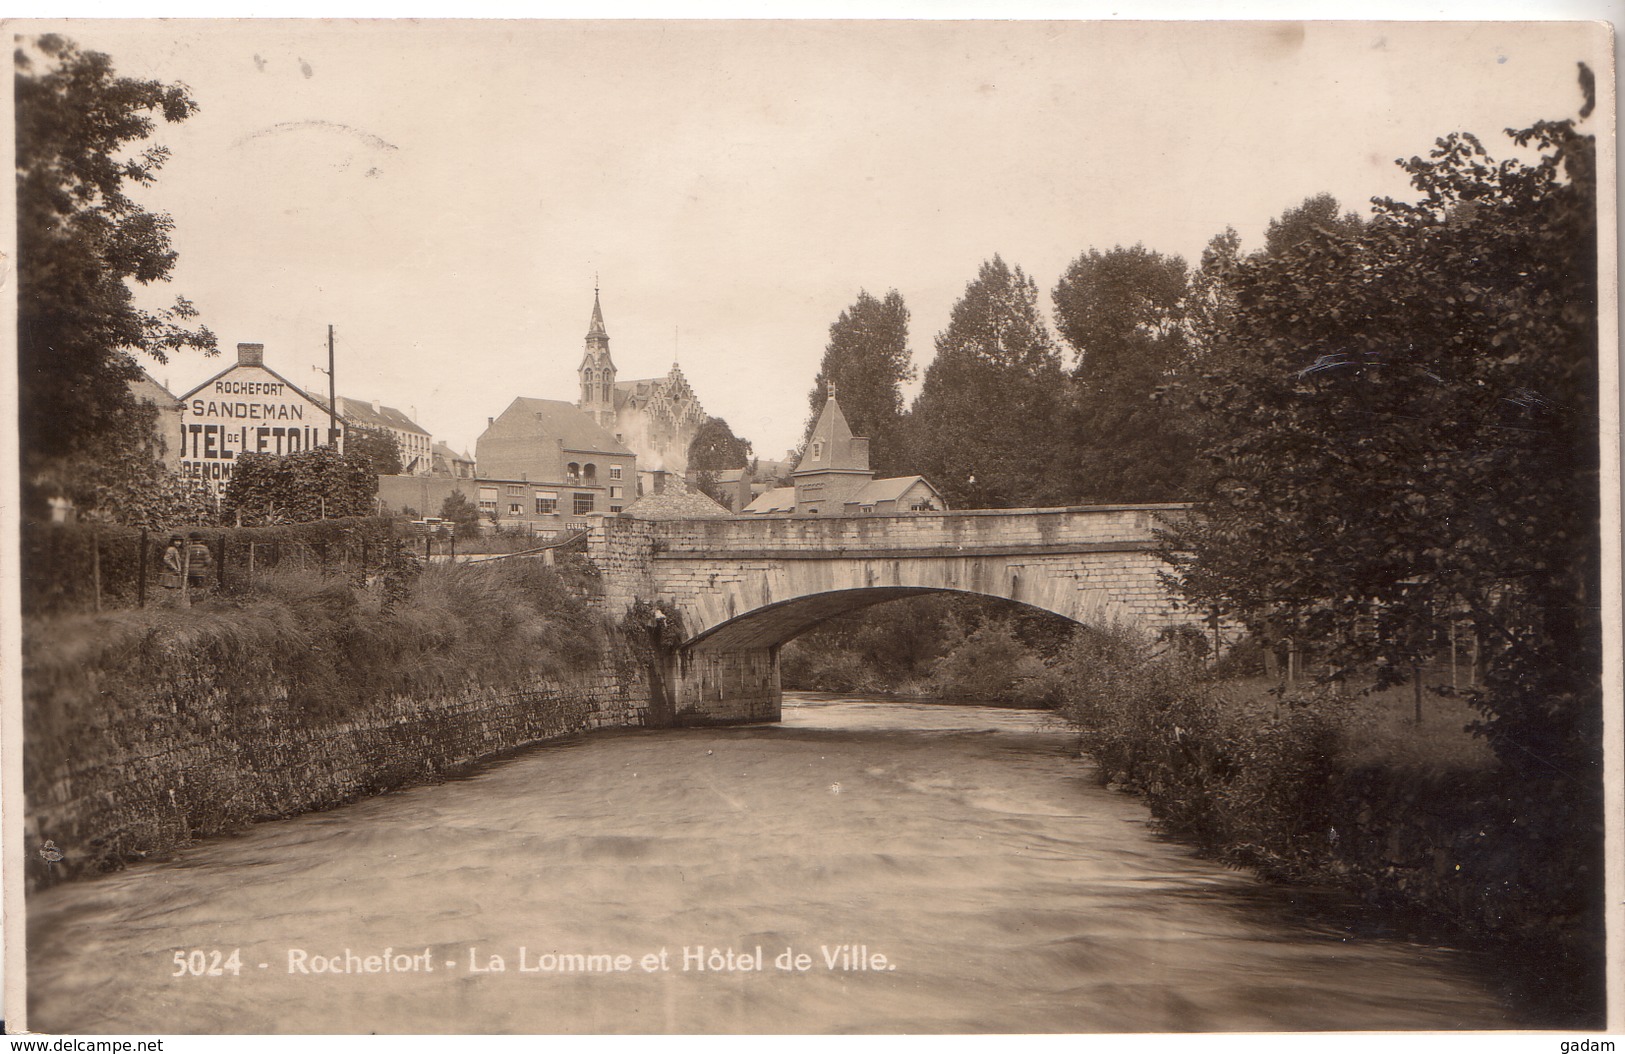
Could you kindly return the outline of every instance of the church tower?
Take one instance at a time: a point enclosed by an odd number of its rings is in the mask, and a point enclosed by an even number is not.
[[[607,331],[604,324],[597,285],[595,281],[594,301],[589,328],[585,341],[584,357],[578,370],[582,394],[577,407],[592,416],[600,426],[613,430],[616,414],[614,402],[616,369],[611,358]]]

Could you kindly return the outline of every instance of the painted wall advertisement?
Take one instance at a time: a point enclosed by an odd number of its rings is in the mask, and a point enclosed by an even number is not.
[[[264,367],[241,366],[222,374],[182,397],[180,474],[207,481],[219,492],[231,477],[237,456],[246,452],[281,455],[301,452],[325,444],[329,421],[327,409]]]

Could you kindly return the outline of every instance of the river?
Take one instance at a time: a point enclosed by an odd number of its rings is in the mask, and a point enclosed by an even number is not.
[[[499,1032],[1133,1032],[1507,1028],[1521,1023],[1496,995],[1484,966],[1462,951],[1353,933],[1349,908],[1334,896],[1266,886],[1157,836],[1141,801],[1100,788],[1066,732],[1041,713],[788,693],[780,726],[592,734],[530,748],[443,784],[418,787],[208,840],[163,861],[39,893],[29,898],[30,1028],[42,1031],[160,1033]]]

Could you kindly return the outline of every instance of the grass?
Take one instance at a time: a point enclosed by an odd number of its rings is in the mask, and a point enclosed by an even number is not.
[[[1387,764],[1398,766],[1479,771],[1493,767],[1496,760],[1487,741],[1468,730],[1469,724],[1483,717],[1466,699],[1466,669],[1458,670],[1459,689],[1452,691],[1448,663],[1423,669],[1422,722],[1416,723],[1414,689],[1409,683],[1377,691],[1362,691],[1357,688],[1315,689],[1311,681],[1301,680],[1287,687],[1287,694],[1326,692],[1328,701],[1344,709],[1342,755],[1350,765]],[[1279,682],[1261,676],[1226,682],[1227,697],[1257,700],[1282,700]]]

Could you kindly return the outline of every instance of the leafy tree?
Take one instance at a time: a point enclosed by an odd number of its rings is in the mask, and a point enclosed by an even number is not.
[[[830,327],[829,341],[809,398],[810,411],[803,438],[809,436],[834,384],[841,407],[855,435],[870,437],[870,464],[881,477],[903,473],[907,457],[902,385],[915,379],[916,373],[908,343],[909,313],[901,295],[893,288],[880,300],[861,289],[857,298]]]
[[[1037,307],[1037,288],[1032,279],[997,256],[983,265],[952,311],[948,328],[936,337],[936,356],[926,370],[923,387],[912,408],[910,428],[913,464],[957,507],[1019,507],[1051,503],[1059,492],[1049,474],[1056,448],[1054,421],[1063,402],[1064,379],[1058,350]]]
[[[751,458],[751,445],[749,441],[737,437],[723,418],[708,417],[697,432],[689,447],[688,454],[688,466],[699,471],[711,471],[741,468],[747,465]]]
[[[375,475],[400,475],[403,469],[398,439],[394,433],[384,428],[356,426],[345,429],[344,443],[346,454],[368,461]]]
[[[454,536],[460,538],[476,538],[480,532],[480,516],[477,505],[471,501],[461,490],[454,491],[443,500],[439,513],[442,519],[453,524]]]
[[[688,449],[688,465],[694,476],[695,487],[719,503],[732,509],[734,496],[718,484],[720,471],[747,467],[751,461],[751,443],[734,435],[725,419],[709,416],[697,432]]]
[[[1190,275],[1185,304],[1186,338],[1190,358],[1200,361],[1232,326],[1235,303],[1235,295],[1232,283],[1241,260],[1239,236],[1233,227],[1227,227],[1225,231],[1213,237],[1204,249],[1199,266]]]
[[[1137,244],[1131,248],[1117,247],[1105,253],[1092,249],[1071,262],[1052,293],[1058,330],[1074,351],[1077,376],[1109,375],[1150,354],[1168,361],[1183,344],[1184,302],[1187,290],[1186,264],[1182,257],[1162,255]]]
[[[370,462],[354,455],[336,453],[332,448],[323,446],[288,455],[272,455],[249,452],[239,455],[226,488],[223,504],[223,517],[250,526],[305,522],[319,519],[371,515],[379,484]]]
[[[108,55],[82,51],[63,37],[47,35],[16,51],[15,102],[17,158],[19,427],[29,504],[34,507],[49,492],[66,493],[83,506],[94,507],[98,482],[87,477],[90,466],[102,466],[100,485],[106,486],[107,468],[134,436],[151,431],[155,410],[133,399],[126,385],[140,374],[135,351],[164,363],[169,353],[188,347],[214,353],[216,338],[206,327],[187,328],[197,311],[182,297],[170,309],[153,312],[136,308],[128,280],[148,284],[167,279],[177,257],[168,240],[173,224],[167,215],[148,212],[126,194],[129,187],[151,186],[169,153],[163,146],[136,147],[152,133],[155,115],[179,123],[198,109],[184,87],[115,76]]]
[[[1335,240],[1357,237],[1362,231],[1366,223],[1357,213],[1350,211],[1339,214],[1341,206],[1335,197],[1326,192],[1306,198],[1299,206],[1286,210],[1280,217],[1271,220],[1266,230],[1263,254],[1281,256],[1295,246],[1313,237],[1329,237]]]
[[[1139,245],[1107,251],[1090,250],[1072,262],[1053,291],[1057,326],[1076,354],[1072,400],[1065,427],[1072,439],[1055,472],[1069,500],[1092,502],[1138,502],[1175,500],[1187,497],[1186,484],[1194,458],[1192,437],[1185,414],[1162,398],[1162,387],[1187,358],[1186,304],[1187,280],[1185,261],[1179,256],[1165,256]]]
[[[1373,221],[1356,230],[1319,236],[1243,261],[1234,279],[1235,306],[1218,350],[1223,369],[1207,370],[1191,389],[1192,406],[1218,419],[1208,448],[1218,479],[1199,520],[1180,528],[1175,580],[1188,597],[1323,643],[1329,658],[1346,670],[1376,662],[1381,683],[1399,680],[1432,653],[1443,621],[1465,614],[1483,640],[1486,670],[1481,730],[1516,774],[1587,779],[1595,774],[1600,688],[1596,199],[1594,142],[1565,120],[1508,134],[1539,153],[1533,164],[1493,160],[1473,135],[1450,134],[1429,156],[1403,162],[1421,199],[1378,201]]]

